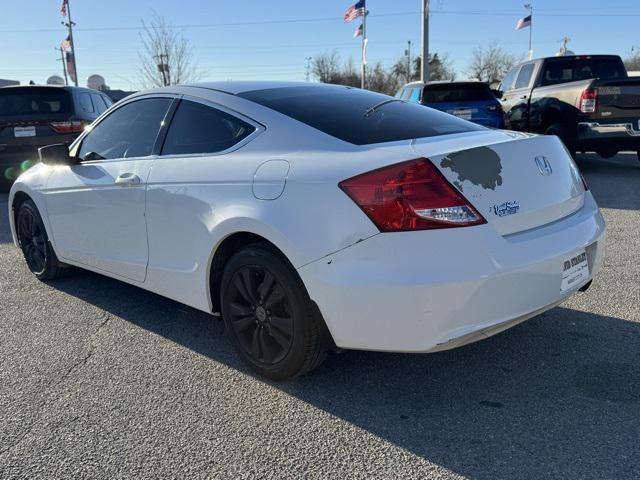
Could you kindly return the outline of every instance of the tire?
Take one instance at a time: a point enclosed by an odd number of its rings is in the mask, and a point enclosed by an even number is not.
[[[221,309],[225,326],[232,343],[242,360],[254,370],[269,379],[280,380],[296,377],[308,372],[320,364],[325,357],[324,325],[297,273],[285,258],[266,244],[259,243],[247,246],[234,254],[226,264],[221,283]]]
[[[29,269],[37,278],[44,281],[49,280],[53,280],[61,275],[65,267],[58,259],[49,241],[43,222],[36,206],[30,199],[20,205],[16,218],[16,231],[20,246]]]
[[[601,157],[606,159],[611,158],[612,158],[618,154],[618,151],[615,149],[600,149],[602,150],[597,150],[596,153]]]
[[[568,142],[567,134],[566,129],[562,123],[554,123],[548,127],[545,131],[545,135],[555,135],[560,138],[572,158],[575,159],[577,155],[577,152],[575,146]]]

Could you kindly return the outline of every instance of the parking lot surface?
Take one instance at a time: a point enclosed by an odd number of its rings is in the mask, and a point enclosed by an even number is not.
[[[238,360],[226,339],[222,323],[215,318],[137,288],[86,271],[49,283],[38,282],[28,271],[18,249],[11,243],[7,218],[7,194],[0,194],[0,479],[11,478],[420,478],[527,479],[556,478],[631,479],[640,477],[640,164],[635,155],[623,154],[607,161],[587,154],[578,161],[609,225],[606,265],[588,292],[576,295],[565,304],[497,336],[454,351],[423,355],[348,352],[332,356],[318,369],[294,382],[270,383],[254,377]]]

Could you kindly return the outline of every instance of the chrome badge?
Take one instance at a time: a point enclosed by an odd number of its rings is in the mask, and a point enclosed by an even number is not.
[[[538,169],[541,175],[546,176],[550,175],[552,172],[552,168],[549,162],[545,156],[536,156],[535,159]]]
[[[518,201],[508,201],[503,203],[494,205],[493,208],[494,212],[497,216],[502,217],[518,213],[519,209],[520,209],[520,205]]]

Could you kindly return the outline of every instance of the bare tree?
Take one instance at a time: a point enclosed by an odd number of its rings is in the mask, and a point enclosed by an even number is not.
[[[624,60],[625,68],[626,66],[627,71],[636,71],[640,70],[640,51],[637,49],[633,49],[631,55]]]
[[[140,76],[145,87],[155,87],[174,84],[178,84],[196,81],[200,76],[192,58],[192,51],[186,38],[162,17],[154,13],[148,24],[142,19],[143,31],[140,35],[142,43],[142,47],[138,54],[140,62]]]
[[[331,53],[324,53],[313,57],[311,69],[313,75],[320,83],[335,83],[335,80],[339,77],[340,71],[340,62],[338,53],[335,51]]]
[[[467,72],[469,76],[490,83],[499,82],[518,61],[519,59],[505,50],[497,43],[493,43],[485,47],[479,46],[473,50],[471,60]]]

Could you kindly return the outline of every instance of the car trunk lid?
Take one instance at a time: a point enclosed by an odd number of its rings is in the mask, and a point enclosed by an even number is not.
[[[440,171],[473,205],[502,236],[531,229],[560,219],[578,210],[584,202],[584,188],[579,171],[561,142],[554,136],[515,136],[509,141],[502,141],[440,154],[433,151],[431,143],[418,140],[414,142],[413,149],[419,155],[429,158]]]
[[[627,121],[631,120],[634,125],[634,129],[640,130],[638,123],[640,119],[640,78],[631,78],[611,80],[597,80],[591,85],[597,92],[597,105],[594,117],[601,123],[614,123],[622,120]]]

